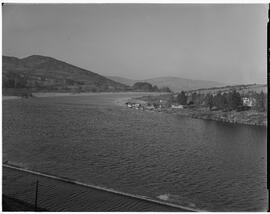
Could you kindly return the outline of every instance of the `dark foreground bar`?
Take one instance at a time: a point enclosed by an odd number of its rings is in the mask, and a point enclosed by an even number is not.
[[[104,211],[124,211],[128,212],[137,211],[147,211],[178,212],[189,212],[190,210],[173,205],[153,200],[145,197],[135,196],[99,187],[95,187],[65,178],[58,177],[50,175],[46,175],[41,173],[29,171],[12,166],[4,165],[3,168],[3,207],[4,211],[21,211],[33,211],[36,204],[37,210],[60,211]]]

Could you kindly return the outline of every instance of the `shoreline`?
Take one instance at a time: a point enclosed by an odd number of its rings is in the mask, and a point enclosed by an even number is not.
[[[2,100],[21,99],[42,98],[43,97],[54,97],[73,96],[89,96],[108,95],[120,94],[131,95],[135,95],[137,94],[138,96],[145,95],[156,95],[165,94],[162,92],[139,92],[133,91],[135,92],[84,92],[80,93],[64,92],[34,92],[32,93],[33,97],[29,97],[25,98],[25,97],[9,95],[2,95]],[[123,99],[132,99],[135,97],[123,97]],[[120,99],[122,99],[121,97]]]
[[[174,109],[169,107],[169,108],[156,109],[150,110],[141,110],[144,111],[148,111],[164,113],[178,115],[196,119],[209,120],[226,123],[235,124],[254,126],[261,127],[267,127],[267,115],[263,115],[266,113],[261,113],[251,110],[239,112],[235,111],[225,112],[220,111],[222,110],[216,111],[207,111],[196,108],[188,109]],[[140,101],[141,100],[135,98],[130,100],[135,103],[139,103]],[[254,117],[258,117],[256,118],[254,120]]]
[[[255,112],[251,110],[240,112],[233,111],[229,112],[215,111],[202,111],[196,108],[192,109],[179,109],[165,108],[165,109],[143,110],[148,111],[159,112],[177,115],[184,116],[196,119],[209,120],[221,122],[235,124],[239,124],[253,126],[263,127],[267,127],[267,120],[265,121],[261,113]],[[127,96],[115,99],[113,103],[114,104],[119,106],[126,107],[126,102],[131,101],[131,102],[140,103],[143,101],[138,98],[143,95],[159,95],[165,93],[153,92],[97,92],[99,93],[91,92],[76,93],[64,92],[37,92],[33,93],[33,97],[28,98],[24,98],[19,96],[8,96],[2,95],[2,101],[8,100],[23,99],[30,99],[48,97],[53,97],[76,96],[92,96],[105,95],[122,94]],[[254,117],[259,117],[261,118],[254,119]],[[133,95],[137,97],[129,96]],[[267,118],[267,116],[264,117]]]
[[[218,115],[212,114],[202,114],[202,115],[199,113],[190,113],[190,115],[184,114],[186,113],[182,113],[176,112],[178,113],[172,113],[174,114],[188,117],[196,119],[208,120],[220,122],[234,124],[246,125],[253,126],[263,127],[267,127],[267,124],[261,123],[252,122],[242,121],[236,119],[236,120],[225,118],[219,117]]]

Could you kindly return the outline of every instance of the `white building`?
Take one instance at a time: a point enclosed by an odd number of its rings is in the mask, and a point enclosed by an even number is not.
[[[171,107],[175,109],[183,109],[184,108],[183,105],[172,105]]]
[[[244,106],[248,106],[251,107],[255,105],[256,103],[256,102],[255,98],[247,97],[243,97],[242,100]]]

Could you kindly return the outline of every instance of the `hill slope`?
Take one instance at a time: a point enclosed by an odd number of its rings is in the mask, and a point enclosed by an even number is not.
[[[213,87],[224,86],[225,84],[213,81],[196,80],[180,78],[178,77],[161,77],[148,79],[142,80],[134,80],[126,78],[124,78],[116,76],[109,76],[108,78],[121,83],[131,86],[137,82],[147,82],[160,88],[165,87],[169,87],[172,91],[177,92],[184,90],[186,91],[189,90],[193,90],[203,88],[208,88]]]
[[[193,90],[201,88],[205,88],[221,86],[225,85],[225,84],[213,81],[196,80],[180,78],[178,77],[158,77],[160,78],[147,79],[144,81],[151,83],[152,85],[156,85],[159,87],[169,87],[172,91],[177,92],[184,90],[186,91],[189,90]]]
[[[117,76],[108,76],[106,77],[114,81],[130,86],[133,86],[136,82],[140,82],[139,80],[135,80],[121,77]]]
[[[240,93],[241,94],[248,94],[249,92],[260,93],[262,92],[267,93],[267,84],[244,84],[240,85],[236,85],[219,87],[205,88],[194,90],[188,91],[192,93],[208,94],[206,93],[215,94],[219,92],[225,92],[227,93],[234,90]]]
[[[2,66],[3,88],[29,88],[35,90],[48,90],[50,91],[55,90],[59,91],[63,90],[98,91],[121,91],[126,90],[128,86],[114,81],[95,73],[72,65],[56,59],[50,57],[35,55],[20,59],[15,57],[11,57],[5,56],[2,57]]]

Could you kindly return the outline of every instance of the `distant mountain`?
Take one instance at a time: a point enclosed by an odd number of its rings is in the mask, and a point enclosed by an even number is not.
[[[161,77],[149,79],[141,80],[134,80],[115,76],[111,76],[107,78],[109,78],[115,81],[131,86],[137,82],[147,82],[160,88],[165,87],[169,87],[172,91],[177,92],[184,90],[186,91],[189,90],[193,90],[203,88],[208,88],[213,87],[224,86],[225,84],[213,81],[196,80],[180,78],[178,77]]]
[[[3,89],[10,88],[17,88],[15,89],[26,88],[35,90],[58,91],[67,91],[71,90],[76,91],[120,91],[127,90],[129,87],[124,84],[116,82],[91,71],[86,70],[59,60],[49,57],[37,55],[35,55],[20,59],[15,57],[2,56],[2,69]]]
[[[117,76],[108,76],[106,77],[114,81],[130,86],[132,86],[137,82],[139,82],[139,80],[134,80],[130,79]]]
[[[187,79],[176,77],[158,77],[160,78],[155,78],[143,80],[146,82],[148,82],[159,87],[169,87],[172,91],[177,92],[184,90],[184,91],[193,90],[201,88],[207,88],[214,87],[223,86],[226,84],[213,81],[197,80]]]

